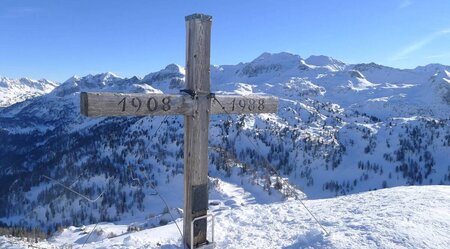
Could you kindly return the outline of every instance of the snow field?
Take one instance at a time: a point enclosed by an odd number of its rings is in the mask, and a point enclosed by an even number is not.
[[[249,193],[236,184],[221,182],[222,199],[214,201],[220,204],[211,207],[211,212],[216,215],[215,236],[218,248],[349,248],[447,248],[450,243],[450,186],[428,186],[398,187],[327,199],[313,200],[304,200],[305,205],[314,213],[329,233],[327,236],[297,200],[263,202],[261,199],[253,201]],[[91,237],[88,243],[83,247],[87,234],[95,225],[90,225],[83,228],[70,227],[48,241],[37,244],[40,248],[59,248],[70,245],[75,248],[181,248],[181,239],[174,223],[163,226],[132,233],[126,233],[126,226],[107,223],[101,223]],[[0,238],[0,248],[26,248],[26,243],[19,243],[14,239]],[[221,195],[216,193],[216,198]],[[182,220],[178,219],[180,225]]]

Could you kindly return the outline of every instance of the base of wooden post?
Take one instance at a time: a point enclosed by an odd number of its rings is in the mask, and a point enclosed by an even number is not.
[[[197,249],[211,249],[215,248],[216,244],[217,243],[211,242],[210,243],[202,245],[198,247],[195,248]]]

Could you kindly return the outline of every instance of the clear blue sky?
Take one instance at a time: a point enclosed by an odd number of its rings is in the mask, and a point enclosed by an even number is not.
[[[82,75],[111,71],[123,76],[141,76],[160,69],[170,63],[185,64],[185,27],[184,16],[197,12],[213,15],[212,52],[211,63],[216,64],[233,64],[250,61],[265,51],[272,52],[286,51],[304,56],[324,54],[349,63],[372,62],[403,68],[409,68],[434,62],[450,65],[450,0],[379,0],[373,1],[351,0],[293,0],[289,1],[273,0],[237,0],[181,0],[177,1],[163,0],[132,0],[126,1],[104,0],[0,0],[0,75],[14,78],[21,77],[42,78],[63,81],[73,75]]]

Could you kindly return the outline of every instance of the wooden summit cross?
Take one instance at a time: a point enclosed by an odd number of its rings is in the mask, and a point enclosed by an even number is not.
[[[187,31],[186,72],[186,88],[181,95],[157,94],[113,93],[90,93],[82,92],[80,96],[80,113],[88,117],[111,116],[135,116],[158,115],[184,115],[184,218],[183,222],[184,228],[184,243],[191,248],[209,244],[207,240],[208,178],[208,137],[209,115],[214,114],[271,113],[277,112],[278,101],[277,97],[263,96],[246,96],[220,95],[216,96],[210,92],[210,42],[212,17],[204,14],[193,14],[185,18]],[[192,223],[194,231],[190,231]],[[191,244],[191,237],[194,240]]]

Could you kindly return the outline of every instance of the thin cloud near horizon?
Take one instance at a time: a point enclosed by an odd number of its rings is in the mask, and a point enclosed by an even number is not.
[[[42,10],[41,8],[29,7],[22,7],[18,8],[10,8],[0,12],[0,17],[5,18],[21,18],[25,16],[38,14],[42,12]]]
[[[398,8],[400,9],[404,9],[404,8],[408,7],[414,3],[410,0],[402,0],[400,3]]]
[[[448,29],[444,29],[437,32],[435,32],[417,41],[407,46],[392,56],[389,60],[390,61],[396,61],[408,58],[408,56],[426,46],[436,40],[446,35],[450,34],[450,28]]]

